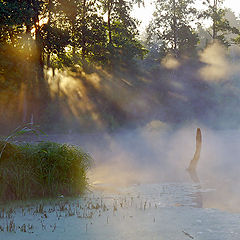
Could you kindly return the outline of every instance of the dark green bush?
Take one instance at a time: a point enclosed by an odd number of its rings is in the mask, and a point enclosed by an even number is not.
[[[87,178],[86,174],[92,162],[92,158],[79,147],[65,144],[61,144],[50,142],[42,142],[38,144],[25,144],[17,145],[9,143],[4,143],[3,140],[0,144],[0,149],[5,146],[4,150],[0,159],[0,200],[16,200],[29,199],[41,197],[52,197],[60,195],[69,196],[77,195],[83,193],[87,186]]]

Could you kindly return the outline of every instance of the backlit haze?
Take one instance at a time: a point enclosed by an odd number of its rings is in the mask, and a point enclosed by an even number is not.
[[[140,6],[140,7],[137,5],[135,6],[133,15],[138,19],[141,21],[140,31],[144,31],[145,27],[147,26],[151,19],[154,11],[154,5],[153,0],[148,0],[144,2],[145,6],[146,7]],[[229,8],[237,15],[235,16],[239,16],[240,12],[240,4],[238,0],[225,0],[223,6],[227,8]],[[202,9],[203,7],[202,0],[198,0],[197,7],[197,9]]]

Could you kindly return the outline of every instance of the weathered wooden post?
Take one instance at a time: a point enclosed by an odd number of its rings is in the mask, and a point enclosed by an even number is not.
[[[196,170],[198,162],[200,157],[202,142],[202,136],[200,128],[197,128],[196,139],[196,148],[194,156],[190,163],[188,168],[186,169],[189,171],[191,171]]]
[[[195,183],[199,183],[200,182],[197,175],[196,170],[198,162],[200,157],[202,142],[202,138],[201,129],[199,128],[197,128],[196,139],[196,148],[195,153],[193,158],[190,162],[189,166],[188,166],[187,170],[189,173],[191,178]]]

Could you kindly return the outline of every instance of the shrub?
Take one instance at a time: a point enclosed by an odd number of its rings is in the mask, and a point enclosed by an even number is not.
[[[92,162],[92,158],[79,147],[65,144],[60,144],[52,142],[43,142],[36,144],[23,144],[17,145],[4,141],[0,141],[0,151],[4,146],[4,150],[0,157],[0,200],[21,200],[42,197],[53,197],[61,194],[70,196],[82,194],[87,187],[87,172]]]

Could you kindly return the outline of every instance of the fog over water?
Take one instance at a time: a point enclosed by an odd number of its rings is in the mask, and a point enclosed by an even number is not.
[[[137,133],[124,134],[113,137],[107,136],[106,148],[96,149],[93,156],[96,160],[96,167],[93,171],[93,181],[95,184],[100,183],[110,186],[126,185],[130,184],[176,182],[191,183],[199,187],[200,193],[202,190],[203,207],[219,208],[223,210],[236,211],[240,210],[238,203],[240,199],[239,182],[239,155],[240,133],[235,131],[213,131],[206,128],[202,127],[203,141],[201,155],[197,169],[197,172],[200,183],[195,184],[186,170],[195,150],[195,129],[194,126],[180,129],[175,132],[170,132],[163,130],[148,130],[144,129]]]
[[[191,7],[192,1],[170,1],[156,0],[156,7],[152,0],[144,1],[39,1],[39,5],[35,10],[32,1],[10,1],[1,1],[3,20],[0,39],[0,147],[2,192],[0,198],[0,239],[15,240],[77,240],[148,240],[152,239],[165,240],[195,239],[200,240],[240,240],[240,40],[240,16],[236,15],[239,7],[223,11],[224,6],[234,8],[233,0],[226,0],[222,6],[222,0],[196,0],[196,9]],[[142,23],[138,23],[131,16],[143,19]],[[136,2],[133,10],[130,2]],[[23,199],[11,201],[7,199]],[[42,142],[39,146],[33,145]]]
[[[187,59],[176,59],[168,55],[162,62],[162,69],[157,71],[147,80],[147,75],[142,77],[144,83],[138,84],[124,74],[118,79],[99,68],[97,73],[74,73],[70,76],[67,71],[58,75],[60,93],[62,108],[67,107],[63,113],[67,121],[62,123],[57,128],[60,132],[63,125],[65,133],[61,134],[50,132],[48,136],[43,136],[42,139],[80,145],[92,155],[95,163],[93,168],[89,175],[90,183],[96,187],[102,187],[110,189],[134,184],[178,182],[195,184],[186,170],[195,152],[196,140],[196,129],[201,128],[203,140],[200,158],[197,168],[197,174],[200,182],[197,184],[203,200],[203,206],[210,207],[216,207],[233,211],[239,211],[238,201],[240,200],[239,162],[240,150],[240,116],[239,105],[240,101],[239,64],[240,52],[238,48],[230,51],[217,43],[211,45],[199,54],[201,61],[191,62]],[[121,118],[122,125],[110,131],[104,124],[110,115],[113,123],[111,127],[115,126],[114,119]],[[76,128],[77,124],[83,126],[77,134]],[[99,125],[99,129],[91,129],[92,124]],[[105,104],[111,102],[109,106],[104,109]],[[59,119],[53,115],[56,119],[56,129]],[[57,91],[52,84],[52,91]]]
[[[154,121],[141,128],[134,130],[124,130],[111,134],[107,133],[103,133],[59,135],[50,135],[46,137],[50,140],[80,145],[91,154],[94,159],[94,165],[88,176],[90,184],[93,188],[100,189],[109,192],[115,192],[122,188],[140,184],[158,184],[179,183],[187,186],[192,185],[193,189],[194,198],[201,202],[201,207],[212,208],[217,208],[224,210],[238,212],[240,211],[239,203],[240,197],[240,178],[239,174],[240,168],[239,161],[240,150],[239,146],[240,142],[240,131],[236,130],[212,130],[203,126],[193,124],[173,130],[171,127],[159,121]],[[202,148],[200,158],[197,167],[197,174],[199,183],[194,182],[190,175],[186,170],[195,152],[196,140],[196,128],[201,126],[202,136]]]
[[[50,134],[47,139],[55,141],[78,144],[88,151],[92,156],[95,162],[94,166],[89,175],[90,182],[94,187],[115,190],[119,187],[124,187],[134,184],[177,182],[198,185],[203,207],[218,208],[231,211],[240,211],[238,204],[240,197],[240,179],[239,175],[240,167],[240,129],[240,116],[238,108],[240,101],[238,94],[239,90],[239,64],[237,60],[239,55],[237,50],[234,55],[216,42],[200,53],[201,67],[187,66],[185,61],[166,56],[161,65],[171,73],[157,73],[156,77],[145,89],[137,88],[134,93],[123,84],[119,85],[112,84],[114,90],[110,92],[105,89],[106,85],[99,77],[97,83],[97,89],[101,89],[109,98],[114,100],[126,113],[131,113],[135,120],[135,125],[123,127],[110,133],[104,130],[74,134],[74,128],[68,134],[58,135]],[[186,170],[194,154],[196,145],[196,128],[201,128],[202,134],[202,147],[199,162],[197,166],[197,175],[200,182],[196,184]],[[76,78],[74,87],[71,91],[77,90],[78,82]],[[113,95],[119,88],[118,96]],[[91,81],[96,84],[95,77]],[[72,101],[72,107],[77,106]],[[88,99],[85,104],[90,104]]]

